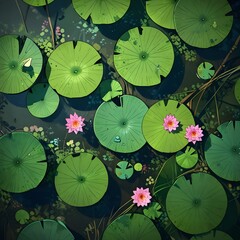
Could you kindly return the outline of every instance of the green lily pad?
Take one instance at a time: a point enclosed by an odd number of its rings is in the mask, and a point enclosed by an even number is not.
[[[48,60],[46,71],[47,76],[50,84],[53,89],[56,89],[57,92],[65,97],[74,98],[87,96],[95,90],[99,84],[102,78],[103,72],[103,67],[102,63],[99,63],[101,57],[97,51],[89,44],[84,42],[78,41],[74,42],[70,41],[62,44],[57,47],[51,54]]]
[[[235,84],[234,91],[235,97],[238,103],[240,104],[240,79],[238,79]]]
[[[219,137],[213,134],[210,134],[205,144],[205,150],[204,148],[205,156],[206,160],[210,169],[216,174],[222,178],[231,181],[240,181],[240,125],[240,121],[231,122],[233,121],[224,123],[217,128],[222,137]]]
[[[175,6],[177,2],[176,0],[160,0],[162,1],[156,0],[147,0],[146,3],[146,10],[151,19],[156,23],[161,26],[170,29],[175,29],[173,15]]]
[[[170,153],[179,151],[189,143],[185,137],[186,128],[191,125],[195,125],[195,122],[191,112],[184,104],[180,104],[174,100],[170,100],[166,103],[162,100],[161,100],[151,106],[144,117],[142,126],[143,132],[144,137],[151,147],[160,152]],[[174,115],[179,122],[179,127],[174,131],[170,132],[164,129],[163,122],[164,124],[164,118],[168,115]]]
[[[18,210],[15,214],[15,218],[16,220],[17,221],[21,224],[23,224],[27,223],[30,218],[30,217],[29,213],[25,210],[23,209]]]
[[[197,163],[198,159],[198,155],[195,149],[188,146],[184,152],[181,151],[177,152],[176,157],[176,161],[180,167],[188,169],[191,168]]]
[[[95,24],[110,24],[115,22],[121,18],[122,18],[128,9],[130,5],[130,0],[113,0],[115,1],[107,0],[100,0],[102,1],[91,0],[85,1],[87,0],[72,0],[73,7],[80,16],[81,17],[85,20],[89,17],[91,17],[92,22]]]
[[[218,0],[220,1],[210,0],[206,1],[198,0],[193,1],[191,0],[179,0],[176,5],[174,12],[174,19],[176,30],[181,39],[188,44],[195,47],[204,48],[208,48],[216,45],[223,41],[227,36],[232,28],[233,20],[233,16],[228,14],[232,11],[231,7],[227,0]]]
[[[58,107],[60,99],[59,98],[58,94],[46,83],[38,83],[31,88],[27,95],[27,107],[30,113],[34,116],[39,118],[43,118],[47,117],[51,115],[55,112]]]
[[[36,221],[26,226],[19,234],[17,240],[32,240],[33,238],[36,240],[54,239],[59,240],[73,240],[75,239],[73,235],[72,234],[62,222],[48,219],[45,219],[40,221]]]
[[[139,86],[150,86],[159,84],[161,81],[161,76],[166,77],[170,72],[172,68],[174,60],[174,53],[172,44],[166,35],[158,29],[151,27],[143,27],[140,29],[136,27],[131,29],[127,32],[123,34],[117,42],[115,47],[114,60],[114,64],[118,72],[125,80],[134,85]]]
[[[197,71],[197,77],[204,80],[208,80],[212,78],[215,73],[215,70],[213,64],[212,64],[208,62],[203,62],[198,66]]]
[[[218,181],[217,179],[210,175],[205,173],[195,173],[190,175],[190,179],[187,180],[184,176],[178,178],[170,189],[167,195],[166,202],[166,207],[167,213],[169,218],[176,227],[180,230],[187,233],[192,234],[198,234],[207,232],[213,229],[219,225],[223,218],[225,214],[227,207],[227,198],[226,193],[222,185]]]
[[[128,179],[132,176],[134,171],[133,168],[132,164],[127,161],[121,161],[119,162],[118,162],[115,169],[115,174],[119,177],[117,178],[124,179]]]
[[[53,2],[55,0],[23,0],[24,2],[32,6],[44,6]]]
[[[132,240],[145,239],[149,239],[149,235],[151,238],[151,240],[161,240],[161,236],[157,229],[151,220],[147,217],[143,215],[134,213],[136,214],[126,214],[119,217],[110,224],[103,233],[102,240]]]
[[[27,38],[21,38],[15,35],[5,35],[0,37],[0,77],[0,92],[11,94],[20,93],[31,87],[38,77],[41,71],[43,62],[42,54],[37,46],[31,39]]]
[[[221,231],[215,230],[217,231],[213,231],[203,234],[194,236],[189,240],[233,240],[233,238],[226,233]]]
[[[148,108],[143,101],[136,97],[128,95],[120,96],[120,106],[116,105],[113,101],[102,103],[98,108],[95,114],[93,126],[94,126],[94,131],[96,136],[102,145],[114,151],[118,152],[127,153],[136,151],[142,147],[146,142],[142,133],[142,120]]]
[[[179,166],[176,162],[175,158],[176,157],[172,156],[164,163],[157,176],[155,182],[153,189],[153,193],[156,198],[157,196],[158,201],[161,202],[165,203],[167,193],[169,189],[175,181],[180,174],[182,174],[181,168]]]
[[[159,211],[161,208],[160,204],[157,202],[152,202],[145,208],[144,208],[143,212],[145,216],[147,216],[149,218],[154,220],[160,217],[161,216],[161,212]]]
[[[6,191],[10,192],[19,193],[27,191],[33,188],[37,187],[44,177],[47,169],[47,165],[45,152],[43,147],[39,141],[30,133],[26,132],[14,132],[12,133],[3,135],[0,139],[0,151],[1,155],[0,162],[0,188]]]
[[[59,165],[57,169],[57,174],[55,178],[55,184],[56,190],[62,200],[68,204],[72,206],[83,207],[92,205],[98,202],[104,195],[107,189],[108,185],[108,175],[105,167],[103,163],[96,157],[91,154],[87,153],[82,153],[75,157],[68,155]]]
[[[100,85],[100,92],[101,98],[105,101],[109,101],[114,98],[118,96],[121,96],[123,92],[122,89],[122,88],[119,82],[115,80],[104,80]]]

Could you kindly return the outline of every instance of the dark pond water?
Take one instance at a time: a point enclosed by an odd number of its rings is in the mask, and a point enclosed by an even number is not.
[[[79,98],[70,98],[59,95],[60,101],[57,109],[51,116],[44,118],[34,117],[27,108],[27,98],[28,90],[15,94],[0,93],[0,110],[1,136],[17,131],[32,132],[44,147],[47,158],[48,167],[44,178],[36,188],[22,193],[11,193],[0,189],[0,239],[10,240],[16,239],[20,231],[30,223],[44,219],[61,220],[67,227],[76,239],[100,239],[109,222],[119,216],[132,204],[130,200],[134,190],[138,187],[148,188],[153,191],[159,173],[171,156],[175,157],[176,152],[164,153],[153,148],[150,144],[146,143],[136,151],[125,153],[114,151],[102,145],[96,136],[93,125],[96,111],[103,102],[100,92],[100,87],[97,88],[87,96]],[[149,107],[161,100],[173,100],[180,101],[190,93],[202,86],[207,82],[197,77],[197,68],[201,62],[211,62],[216,70],[221,67],[219,74],[230,71],[240,65],[240,47],[238,43],[228,57],[228,55],[240,33],[239,1],[229,0],[233,10],[234,21],[230,33],[221,43],[213,47],[203,49],[189,46],[181,40],[177,45],[175,39],[178,35],[175,30],[167,29],[159,26],[152,21],[147,14],[144,0],[132,0],[129,8],[124,17],[115,23],[97,25],[92,23],[90,19],[84,20],[76,13],[70,0],[56,0],[47,8],[30,6],[19,0],[1,0],[0,5],[0,35],[13,34],[29,37],[41,47],[45,66],[52,49],[46,44],[51,43],[51,30],[49,25],[47,11],[49,12],[54,29],[59,28],[59,36],[56,40],[56,44],[60,45],[67,41],[78,40],[86,42],[95,47],[101,56],[103,67],[103,74],[102,81],[109,79],[116,79],[121,85],[123,89],[123,94],[132,95],[140,99]],[[228,180],[218,176],[208,165],[204,158],[204,144],[211,133],[215,133],[218,126],[224,122],[233,121],[240,121],[240,108],[234,94],[235,82],[240,78],[239,69],[234,74],[229,75],[213,84],[202,94],[185,103],[193,115],[196,123],[203,127],[204,131],[203,141],[195,145],[190,142],[189,146],[194,147],[198,153],[198,161],[196,165],[188,170],[178,167],[181,174],[189,170],[185,176],[191,178],[191,173],[207,173],[215,178],[221,183],[228,198],[228,203],[224,219],[211,229],[228,233],[235,240],[239,239],[240,233],[240,207],[239,202],[240,182]],[[161,83],[153,86],[134,86],[126,82],[117,72],[112,62],[115,43],[127,31],[133,27],[149,26],[160,30],[171,40],[174,50],[174,63],[168,76],[164,77]],[[61,159],[63,150],[69,153],[87,152],[98,157],[107,169],[108,179],[108,186],[105,194],[98,202],[90,206],[82,207],[72,206],[62,201],[57,192],[54,183],[54,178],[58,174],[56,170]],[[193,235],[177,229],[169,219],[165,203],[168,187],[161,195],[153,196],[152,201],[157,202],[161,205],[160,217],[151,220],[160,233],[163,239],[190,239]],[[65,119],[75,112],[85,118],[85,125],[82,132],[76,134],[67,132]],[[141,167],[140,171],[134,170],[129,179],[121,179],[114,173],[120,161],[126,161],[134,166],[139,162]],[[143,208],[135,205],[128,212],[132,214],[138,213],[143,215]],[[36,83],[47,82],[46,76],[43,69]],[[16,218],[16,213],[20,210],[26,210],[27,217],[21,216],[20,220]],[[176,176],[169,175],[165,180],[174,182]],[[237,155],[238,162],[235,167],[240,171],[239,165],[240,159]],[[0,158],[3,159],[3,152],[0,152]],[[227,61],[221,65],[227,55]],[[215,223],[215,214],[211,219]],[[239,134],[239,127],[235,134]],[[237,152],[240,145],[236,145]],[[5,177],[11,178],[11,174]]]

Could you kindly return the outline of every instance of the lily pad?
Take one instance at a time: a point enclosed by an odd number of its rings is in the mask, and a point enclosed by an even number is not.
[[[104,195],[107,189],[108,185],[108,175],[105,167],[103,163],[96,157],[89,153],[81,153],[80,155],[73,157],[72,155],[68,155],[59,165],[57,169],[57,174],[55,178],[55,186],[60,198],[69,205],[74,206],[80,207],[89,206],[94,204],[98,202]]]
[[[185,137],[186,128],[191,125],[195,125],[195,121],[191,112],[184,104],[180,104],[174,100],[169,100],[166,102],[161,100],[151,106],[144,117],[142,126],[143,132],[144,137],[151,147],[160,152],[170,153],[179,151],[189,143]],[[174,131],[170,132],[164,129],[163,122],[164,124],[164,118],[168,115],[174,115],[179,122],[179,127]]]
[[[88,95],[94,91],[97,87],[102,79],[103,71],[103,65],[99,62],[101,58],[99,54],[90,44],[80,41],[72,42],[74,41],[70,41],[62,44],[57,47],[51,54],[48,60],[46,71],[47,76],[50,84],[52,88],[56,90],[60,95],[71,98],[83,97]]]
[[[213,64],[208,62],[203,62],[198,66],[197,71],[197,77],[204,80],[208,80],[212,78],[215,73],[215,70]]]
[[[143,212],[145,216],[147,216],[149,218],[154,220],[160,217],[161,216],[161,212],[159,211],[161,208],[160,204],[157,202],[152,202],[145,208],[144,208]]]
[[[210,175],[205,173],[195,173],[190,175],[190,179],[187,179],[183,176],[178,178],[170,189],[167,195],[166,202],[166,207],[167,213],[169,218],[176,227],[180,230],[187,233],[192,234],[198,234],[207,232],[213,229],[219,225],[223,218],[225,214],[227,207],[227,198],[226,193],[222,185],[218,181],[217,179]]]
[[[170,29],[175,29],[174,22],[173,13],[174,15],[174,9],[177,2],[176,0],[160,0],[162,1],[156,0],[147,0],[146,3],[146,10],[151,19],[156,23],[161,26]]]
[[[210,134],[205,144],[205,150],[204,148],[205,156],[206,160],[210,169],[216,174],[222,178],[231,181],[240,181],[240,125],[240,121],[231,122],[226,122],[221,125],[217,128],[221,136],[220,137],[213,134]]]
[[[125,13],[126,13],[130,5],[130,0],[113,0],[115,1],[107,0],[100,0],[102,1],[91,0],[85,1],[87,0],[72,0],[73,7],[80,16],[81,17],[85,20],[87,20],[90,16],[92,21],[95,24],[110,24],[115,22],[121,18],[122,18]]]
[[[19,193],[24,192],[37,187],[44,177],[47,169],[47,165],[45,152],[43,147],[39,141],[30,133],[26,132],[12,132],[14,133],[7,134],[0,137],[0,151],[1,155],[0,162],[0,188],[6,191],[10,192]]]
[[[188,44],[195,47],[202,48],[208,48],[216,45],[223,41],[227,36],[232,28],[233,20],[233,16],[229,14],[232,10],[230,5],[227,0],[218,0],[220,1],[210,0],[206,1],[198,0],[193,1],[191,0],[179,0],[176,5],[174,12],[174,19],[176,30],[181,39]]]
[[[235,97],[238,103],[240,104],[240,79],[238,79],[235,84],[234,91]]]
[[[142,120],[148,108],[143,101],[136,97],[128,95],[120,96],[120,106],[116,105],[113,101],[102,103],[98,108],[95,114],[93,126],[94,126],[94,131],[96,136],[102,145],[114,151],[119,152],[127,153],[136,151],[142,147],[146,142],[142,133]]]
[[[127,240],[148,239],[150,235],[151,239],[152,240],[160,240],[162,239],[160,234],[155,226],[151,220],[147,217],[143,215],[134,213],[135,214],[126,214],[119,217],[110,224],[106,229],[103,234],[102,240],[123,240],[121,239]]]
[[[36,240],[50,239],[65,240],[73,240],[75,239],[73,235],[72,234],[62,222],[48,219],[45,219],[40,221],[36,221],[26,226],[19,234],[17,240],[32,240],[33,238]]]
[[[104,80],[100,85],[100,94],[103,100],[105,101],[109,101],[118,96],[121,96],[123,92],[122,88],[119,82],[115,80],[113,80],[109,79],[111,80]]]
[[[119,178],[125,180],[123,179],[128,179],[132,176],[134,171],[133,168],[132,164],[127,161],[122,161],[118,162],[115,169],[115,173],[118,177]]]
[[[55,0],[23,0],[24,2],[32,6],[44,6],[53,2]]]
[[[17,221],[21,224],[23,224],[27,223],[30,218],[30,217],[29,213],[25,210],[23,209],[18,210],[15,214],[15,218],[16,220]]]
[[[180,167],[188,169],[191,168],[197,163],[198,159],[198,155],[195,149],[188,146],[184,152],[181,151],[177,152],[176,157],[176,161]]]
[[[58,94],[46,83],[39,83],[35,85],[34,85],[29,91],[27,95],[27,107],[30,113],[34,116],[39,118],[43,118],[47,117],[51,115],[55,112],[58,107],[60,99],[59,98]]]
[[[31,39],[27,38],[21,38],[15,35],[5,35],[0,37],[0,77],[0,92],[11,94],[14,94],[22,92],[31,87],[38,77],[41,71],[43,62],[42,54],[37,46]]]
[[[226,233],[221,231],[216,230],[216,232],[214,229],[213,231],[203,234],[194,236],[189,240],[233,240],[233,238]]]
[[[174,53],[172,44],[166,35],[158,29],[151,27],[136,28],[131,29],[127,32],[123,34],[117,42],[115,47],[114,60],[114,64],[118,72],[125,80],[134,85],[139,86],[151,86],[159,84],[161,81],[161,76],[166,77],[170,72],[172,68],[174,60]]]

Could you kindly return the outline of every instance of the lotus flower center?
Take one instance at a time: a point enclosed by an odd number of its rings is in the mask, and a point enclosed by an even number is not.
[[[173,126],[173,121],[169,120],[171,121],[168,121],[167,125],[170,127]]]
[[[78,128],[79,126],[79,121],[78,120],[74,120],[72,123],[72,127],[74,128]]]
[[[144,194],[140,194],[139,197],[142,201],[143,200],[145,199],[145,195]]]
[[[191,137],[196,137],[197,134],[196,131],[192,131],[191,135],[193,136]]]

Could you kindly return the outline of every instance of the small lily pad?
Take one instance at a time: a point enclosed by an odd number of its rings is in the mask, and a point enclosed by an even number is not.
[[[119,82],[115,80],[111,80],[111,79],[109,80],[104,80],[100,85],[100,92],[101,98],[105,101],[109,101],[114,98],[118,96],[122,95],[123,91],[121,86]]]
[[[187,168],[185,169],[191,168],[197,163],[198,159],[198,154],[197,154],[195,149],[188,146],[185,151],[186,152],[178,151],[176,155],[176,161],[180,167],[181,166],[183,168]]]
[[[160,217],[161,216],[161,212],[159,211],[161,208],[160,204],[157,202],[154,202],[150,203],[146,208],[145,207],[143,211],[144,215],[151,219],[155,220],[155,219]]]
[[[21,224],[23,224],[27,223],[30,218],[30,217],[29,213],[25,210],[23,209],[18,210],[15,214],[15,218],[16,220],[17,221]]]
[[[208,62],[203,62],[198,66],[197,71],[197,77],[204,80],[208,80],[212,78],[215,73],[215,70],[213,64]]]
[[[132,176],[134,171],[133,168],[132,164],[127,161],[121,161],[117,163],[115,170],[115,174],[121,179],[128,179]]]

